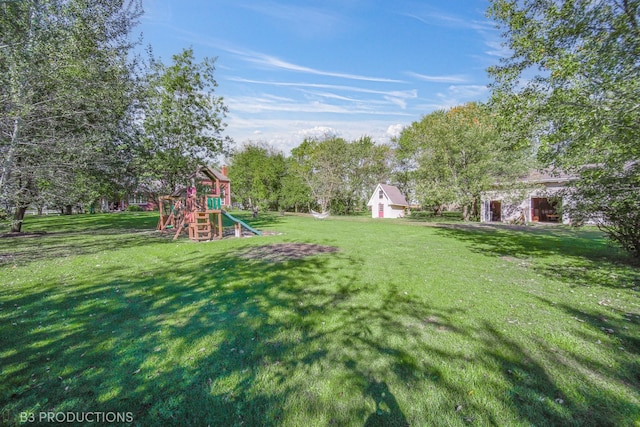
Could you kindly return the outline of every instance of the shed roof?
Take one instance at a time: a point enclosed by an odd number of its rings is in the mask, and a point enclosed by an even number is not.
[[[405,198],[402,194],[398,188],[392,185],[384,184],[379,184],[379,186],[384,192],[387,196],[389,198],[390,204],[400,206],[404,206],[408,207],[409,205]]]

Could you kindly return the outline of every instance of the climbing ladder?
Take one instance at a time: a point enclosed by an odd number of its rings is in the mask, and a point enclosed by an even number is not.
[[[212,240],[212,226],[210,220],[209,214],[205,212],[195,212],[194,215],[193,221],[189,223],[189,239],[196,241],[205,241]]]

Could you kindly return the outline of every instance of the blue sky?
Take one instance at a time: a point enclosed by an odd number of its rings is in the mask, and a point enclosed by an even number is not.
[[[504,53],[500,45],[499,32],[485,16],[488,0],[327,0],[321,1],[295,0],[143,0],[145,13],[137,30],[143,34],[143,43],[152,46],[154,54],[168,64],[172,55],[192,46],[197,57],[216,57],[217,95],[223,96],[229,109],[226,133],[239,145],[247,141],[263,141],[287,153],[308,137],[333,134],[352,141],[366,134],[379,142],[387,142],[404,127],[433,111],[473,101],[485,101],[488,97],[486,68],[496,63]]]

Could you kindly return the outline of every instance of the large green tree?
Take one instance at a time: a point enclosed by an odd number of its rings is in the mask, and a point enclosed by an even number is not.
[[[223,98],[215,95],[216,81],[214,77],[215,59],[204,57],[201,62],[197,62],[192,49],[187,49],[173,56],[171,65],[166,65],[159,61],[153,61],[147,84],[148,89],[143,102],[142,138],[140,164],[146,186],[149,192],[172,192],[185,183],[188,176],[194,172],[198,165],[205,164],[221,154],[226,153],[231,143],[231,138],[223,134],[226,125],[224,121],[227,111]]]
[[[311,190],[307,184],[307,180],[298,173],[298,165],[293,157],[288,157],[285,159],[286,169],[285,174],[282,179],[280,193],[280,205],[283,210],[292,210],[297,213],[302,210],[309,211],[315,203]]]
[[[441,110],[425,116],[419,121],[404,129],[397,140],[396,154],[399,163],[412,166],[412,170],[403,170],[407,180],[416,184],[416,196],[423,205],[438,212],[446,205],[457,205],[462,208],[465,221],[477,215],[481,192],[490,189],[498,180],[505,184],[522,171],[523,152],[506,146],[499,137],[495,124],[495,117],[487,106],[475,102],[445,111]]]
[[[492,101],[499,109],[504,121],[503,131],[514,143],[533,147],[544,165],[574,174],[580,178],[574,182],[569,195],[575,201],[564,207],[574,215],[595,221],[608,230],[610,236],[636,255],[640,257],[640,211],[636,207],[640,205],[639,171],[636,165],[640,159],[640,105],[637,100],[640,89],[640,0],[492,0],[488,14],[502,27],[504,44],[511,52],[499,65],[489,69],[494,79]]]
[[[347,156],[348,142],[342,138],[331,136],[323,139],[307,138],[297,147],[291,150],[291,156],[294,160],[292,167],[292,172],[298,175],[306,184],[310,190],[313,200],[319,205],[321,210],[325,211],[329,209],[332,201],[337,195],[344,177],[344,163]]]
[[[130,109],[131,94],[134,87],[129,53],[132,46],[129,36],[141,12],[140,1],[116,2],[105,0],[23,0],[0,3],[0,136],[0,203],[15,212],[12,231],[20,231],[25,210],[30,204],[52,198],[52,194],[62,194],[77,182],[78,174],[94,177],[108,173],[111,162],[107,155],[119,151],[113,146],[119,144],[122,126]]]
[[[279,210],[280,193],[282,185],[282,179],[285,175],[286,169],[285,155],[264,143],[249,142],[232,154],[229,176],[233,184],[233,199],[239,201],[245,206]]]
[[[365,136],[355,141],[349,142],[342,138],[332,136],[328,136],[322,139],[306,139],[297,147],[292,150],[292,163],[289,171],[303,181],[311,193],[311,197],[322,211],[330,209],[335,214],[348,214],[359,208],[364,207],[367,199],[377,182],[385,181],[388,177],[390,166],[390,148],[385,145],[375,144],[370,137]]]
[[[332,211],[337,214],[350,214],[366,208],[366,204],[373,190],[378,183],[387,181],[390,173],[392,157],[390,147],[385,144],[377,144],[368,136],[364,136],[358,139],[348,143],[346,149],[347,153],[343,160],[342,169],[342,180],[332,204]]]

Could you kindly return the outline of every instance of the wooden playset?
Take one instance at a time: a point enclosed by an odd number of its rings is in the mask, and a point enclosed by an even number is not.
[[[175,231],[174,240],[178,238],[181,233],[186,232],[192,241],[206,241],[223,237],[223,215],[234,223],[234,232],[237,237],[242,236],[242,227],[257,235],[261,233],[228,214],[223,208],[230,205],[230,182],[226,174],[226,166],[219,172],[203,165],[190,178],[190,186],[179,190],[170,195],[160,197],[159,211],[160,215],[157,230],[162,231]]]

